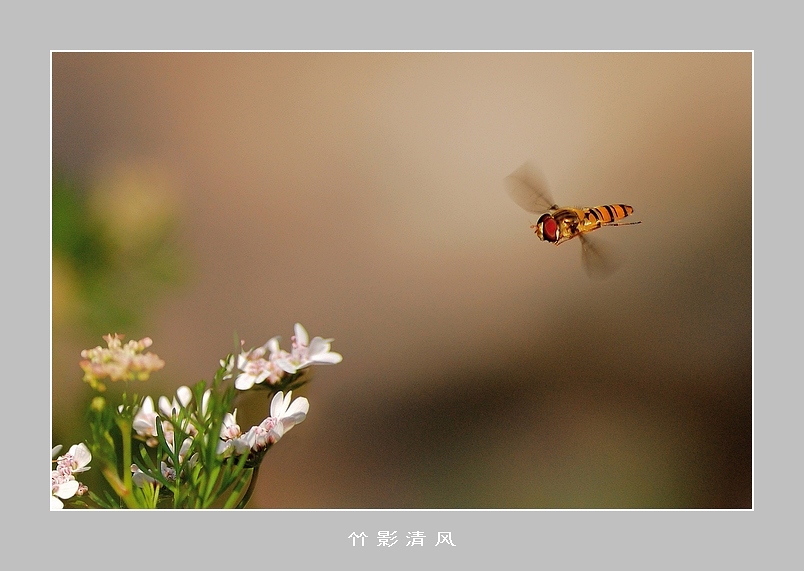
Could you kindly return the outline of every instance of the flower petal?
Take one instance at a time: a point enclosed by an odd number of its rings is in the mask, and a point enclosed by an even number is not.
[[[59,484],[53,491],[53,495],[57,496],[62,499],[68,499],[74,496],[77,492],[79,488],[79,482],[76,480],[72,480]]]
[[[74,466],[72,472],[80,472],[88,470],[87,466],[91,460],[92,456],[87,446],[83,443],[76,445],[74,445],[70,448],[69,452],[73,457]]]
[[[297,417],[301,414],[302,419],[306,416],[309,411],[309,401],[304,397],[299,397],[293,401],[285,412],[285,416],[292,416]],[[296,421],[300,422],[301,420]]]
[[[274,396],[271,402],[270,409],[270,416],[276,418],[280,418],[286,410],[285,398],[282,391],[278,391]],[[292,391],[289,391],[288,396],[289,397]]]
[[[298,367],[294,364],[287,358],[283,358],[276,359],[276,364],[284,371],[289,374],[294,374],[298,371]]]
[[[308,334],[306,330],[300,323],[295,323],[294,330],[297,343],[304,346],[309,346],[309,338]]]
[[[235,381],[235,388],[239,390],[247,390],[251,388],[254,384],[255,379],[253,376],[245,374],[240,374]]]
[[[191,402],[192,398],[192,391],[189,387],[185,386],[180,386],[177,390],[176,394],[179,402],[184,408]]]
[[[321,355],[316,356],[315,362],[321,364],[336,364],[341,362],[343,358],[342,355],[336,352],[328,352]]]

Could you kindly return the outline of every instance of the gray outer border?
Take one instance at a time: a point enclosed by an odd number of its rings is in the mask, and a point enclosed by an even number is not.
[[[795,188],[778,180],[798,159],[796,141],[784,141],[782,129],[767,133],[772,125],[789,125],[785,102],[799,93],[785,73],[785,45],[758,49],[753,45],[798,38],[785,14],[759,15],[757,7],[741,9],[729,4],[676,3],[653,8],[615,5],[577,6],[495,2],[493,8],[452,3],[407,3],[389,6],[366,2],[266,4],[258,9],[177,3],[108,4],[84,2],[29,8],[16,5],[7,14],[10,43],[4,55],[7,73],[5,117],[11,179],[7,196],[4,250],[7,267],[7,307],[20,308],[5,325],[9,363],[9,402],[15,403],[13,426],[48,426],[48,418],[36,423],[48,395],[49,361],[41,357],[42,331],[49,331],[49,95],[50,50],[457,50],[754,50],[759,141],[780,146],[771,153],[755,145],[755,183],[762,205],[776,204],[770,189]],[[395,568],[410,564],[472,563],[478,566],[521,564],[552,568],[575,568],[610,563],[620,568],[675,568],[681,565],[753,568],[763,552],[785,561],[784,551],[792,551],[792,534],[773,517],[774,496],[786,493],[785,478],[797,473],[789,457],[755,445],[756,457],[762,461],[755,483],[755,510],[727,512],[451,511],[275,511],[144,514],[69,512],[40,516],[39,483],[25,477],[28,453],[50,444],[36,441],[36,446],[15,446],[13,507],[28,513],[17,521],[8,543],[30,560],[42,552],[50,563],[63,557],[111,561],[123,568],[154,564],[238,565],[243,560],[273,567],[289,563],[345,563],[358,568]],[[766,446],[768,431],[794,418],[779,406],[795,406],[800,380],[792,376],[782,391],[770,388],[774,380],[786,377],[768,374],[770,346],[765,336],[755,335],[755,380],[760,380],[755,422]],[[349,533],[381,529],[425,532],[452,531],[456,548],[352,549]],[[755,296],[755,322],[765,334],[774,332],[784,309]],[[754,258],[759,277],[795,271],[787,258],[780,264],[770,251]],[[81,521],[42,522],[33,534],[24,530],[39,517],[71,517]],[[774,276],[774,291],[799,279]],[[764,225],[761,213],[755,226],[776,230],[778,225]],[[756,249],[770,238],[756,235]],[[16,533],[29,538],[24,544],[13,540]],[[782,452],[799,448],[783,445],[774,438]],[[16,355],[15,347],[26,347],[23,357]],[[784,395],[783,403],[766,402]]]

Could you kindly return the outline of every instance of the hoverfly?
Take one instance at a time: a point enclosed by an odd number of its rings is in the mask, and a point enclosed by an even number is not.
[[[505,179],[508,193],[515,203],[527,211],[540,215],[537,223],[530,226],[540,240],[558,245],[577,237],[581,243],[584,268],[591,277],[604,277],[616,269],[617,265],[611,255],[599,241],[593,241],[588,234],[593,231],[606,226],[638,225],[641,221],[627,222],[620,221],[633,213],[633,207],[623,204],[611,204],[593,207],[560,207],[552,200],[546,183],[540,173],[526,163]]]

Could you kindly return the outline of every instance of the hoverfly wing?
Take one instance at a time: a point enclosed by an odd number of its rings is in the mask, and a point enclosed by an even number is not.
[[[550,194],[546,181],[540,172],[529,164],[525,163],[505,179],[506,189],[513,201],[522,208],[531,213],[540,214],[557,208]]]
[[[620,263],[616,255],[615,249],[605,242],[587,235],[581,234],[577,237],[580,239],[582,247],[582,262],[585,270],[590,278],[599,279],[604,279],[608,277],[620,267]]]

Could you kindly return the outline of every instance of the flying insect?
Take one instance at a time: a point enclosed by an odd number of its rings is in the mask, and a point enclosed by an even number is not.
[[[582,246],[582,258],[585,270],[592,277],[605,277],[615,270],[618,265],[611,254],[599,241],[593,240],[589,233],[606,226],[640,225],[641,221],[621,222],[634,212],[633,206],[623,204],[609,204],[592,207],[559,207],[553,200],[543,176],[527,162],[505,179],[507,192],[514,202],[528,212],[540,215],[537,222],[530,226],[541,241],[552,243],[557,246],[574,238],[578,238]]]

